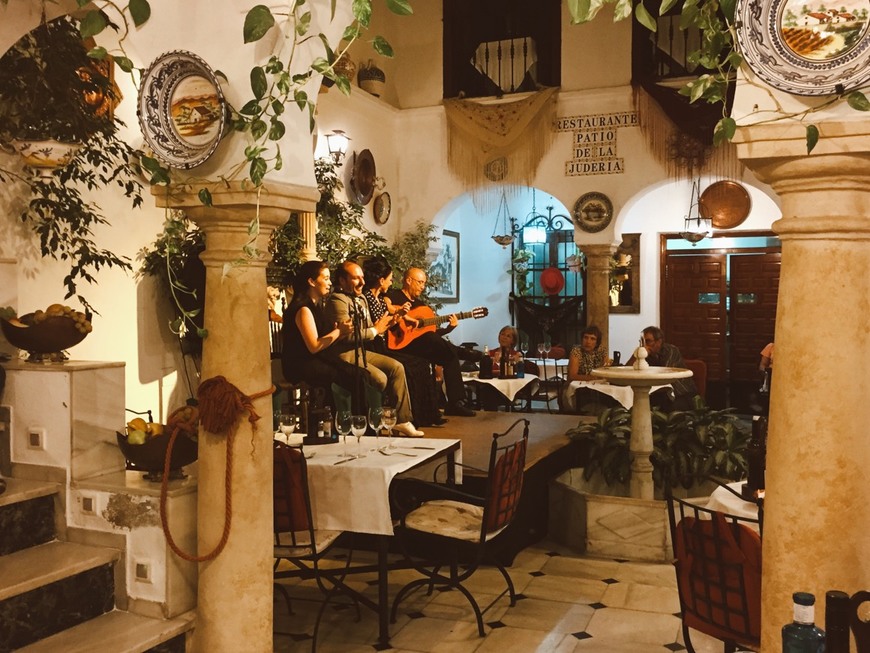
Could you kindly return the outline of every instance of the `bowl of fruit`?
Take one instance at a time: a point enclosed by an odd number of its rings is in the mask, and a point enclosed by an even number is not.
[[[126,434],[116,431],[118,444],[128,463],[128,469],[146,472],[145,476],[146,480],[162,480],[167,450],[172,433],[176,434],[170,461],[170,479],[184,478],[181,468],[196,461],[198,456],[198,448],[195,431],[191,433],[187,424],[170,418],[167,425],[153,422],[147,422],[141,418],[136,418],[127,423]]]
[[[13,310],[6,308],[0,316],[0,328],[10,344],[30,353],[29,360],[38,361],[44,360],[61,361],[67,359],[63,351],[81,342],[92,329],[89,316],[68,306],[56,303],[49,306],[44,310],[40,310],[17,317]]]

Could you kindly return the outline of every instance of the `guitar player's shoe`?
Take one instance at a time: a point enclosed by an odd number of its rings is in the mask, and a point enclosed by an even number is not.
[[[457,402],[456,404],[450,404],[446,407],[444,415],[453,416],[474,417],[477,413],[467,407],[461,402]]]
[[[411,422],[399,423],[393,427],[393,431],[400,436],[409,437],[424,437],[424,432],[419,430]]]

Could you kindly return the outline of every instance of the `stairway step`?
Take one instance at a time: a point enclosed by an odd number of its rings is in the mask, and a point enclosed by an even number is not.
[[[0,601],[10,598],[63,579],[117,561],[121,555],[120,551],[105,547],[98,547],[66,542],[55,541],[19,551],[0,557]]]
[[[114,653],[142,653],[191,629],[195,618],[194,610],[171,619],[161,620],[115,610],[35,643],[18,649],[18,653],[56,653],[60,651],[67,653],[92,653],[96,651],[110,651]]]
[[[61,487],[58,483],[54,483],[12,478],[8,477],[4,479],[7,484],[7,490],[2,494],[0,494],[0,506],[11,505],[15,503],[58,493]]]

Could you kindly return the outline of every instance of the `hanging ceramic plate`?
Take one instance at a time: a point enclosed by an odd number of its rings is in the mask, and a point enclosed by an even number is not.
[[[351,173],[350,186],[353,200],[357,203],[364,206],[371,201],[375,187],[376,169],[372,153],[367,148],[355,156],[353,168]]]
[[[388,221],[391,209],[391,199],[389,193],[383,191],[374,201],[374,219],[377,224],[382,225]]]
[[[751,207],[751,199],[749,193],[742,184],[729,180],[725,180],[712,183],[702,192],[699,199],[699,211],[702,217],[711,221],[712,227],[719,229],[729,229],[738,226],[748,217]]]
[[[591,233],[599,232],[606,228],[611,221],[613,212],[612,203],[606,195],[598,192],[591,192],[585,194],[578,199],[574,206],[573,214],[575,223],[584,231]]]
[[[186,51],[172,51],[159,56],[144,73],[140,87],[138,106],[139,123],[145,140],[158,159],[173,168],[189,169],[202,164],[213,154],[224,133],[227,117],[227,106],[217,77],[208,65],[199,57]]]
[[[740,26],[737,30],[737,39],[740,51],[750,68],[761,78],[772,86],[792,94],[810,96],[835,94],[839,85],[847,91],[863,85],[870,81],[870,37],[866,0],[851,0],[839,5],[840,9],[825,9],[825,3],[820,0],[739,0],[737,10]]]

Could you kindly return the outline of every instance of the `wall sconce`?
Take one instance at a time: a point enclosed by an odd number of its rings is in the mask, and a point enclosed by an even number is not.
[[[345,157],[350,139],[343,130],[333,130],[331,133],[326,135],[327,147],[330,155],[336,165],[340,165]]]
[[[684,219],[684,229],[679,235],[690,243],[694,246],[706,237],[710,236],[712,231],[711,219],[703,217],[700,212],[700,179],[693,182],[689,208],[687,214]]]

